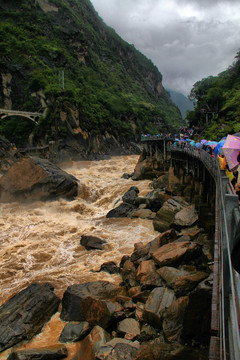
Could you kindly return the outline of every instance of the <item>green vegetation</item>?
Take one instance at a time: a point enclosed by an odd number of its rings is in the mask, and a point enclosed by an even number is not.
[[[79,125],[83,131],[89,132],[94,135],[102,134],[106,131],[126,141],[138,137],[141,133],[148,132],[156,133],[171,128],[178,127],[181,121],[181,116],[177,108],[171,101],[167,92],[158,93],[156,89],[162,78],[156,67],[142,54],[119,37],[114,30],[106,26],[98,16],[91,4],[88,0],[49,0],[49,4],[54,6],[56,11],[44,12],[40,7],[37,1],[32,0],[4,1],[0,0],[0,72],[10,72],[13,76],[11,97],[14,109],[34,111],[41,111],[41,102],[31,95],[41,90],[45,95],[49,107],[47,116],[34,131],[37,139],[43,138],[50,139],[68,135],[60,118],[60,110],[67,108],[73,108],[78,110]],[[64,90],[58,73],[64,69]],[[8,128],[6,124],[0,128],[7,137]],[[0,92],[0,107],[3,106],[4,99]],[[162,123],[163,128],[159,130],[158,122]]]
[[[236,58],[235,62],[225,71],[216,76],[211,76],[195,83],[190,94],[190,99],[196,101],[196,105],[195,110],[188,113],[187,119],[190,126],[206,126],[206,120],[210,121],[210,125],[205,128],[204,135],[207,139],[218,140],[227,134],[235,133],[240,131],[240,52],[238,52],[235,58]]]

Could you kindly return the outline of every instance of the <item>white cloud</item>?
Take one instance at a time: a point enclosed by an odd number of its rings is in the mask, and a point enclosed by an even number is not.
[[[195,82],[210,75],[216,75],[227,68],[233,61],[235,55],[239,48],[240,30],[240,0],[234,0],[129,0],[91,0],[93,5],[107,25],[111,25],[122,38],[131,43],[144,54],[151,59],[163,75],[163,82],[165,86],[188,94]]]

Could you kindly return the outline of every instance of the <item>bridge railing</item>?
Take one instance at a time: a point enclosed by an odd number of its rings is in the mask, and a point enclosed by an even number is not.
[[[215,226],[214,266],[213,296],[212,301],[212,315],[211,328],[212,334],[210,348],[209,359],[213,360],[217,359],[226,360],[240,360],[240,275],[233,269],[231,258],[231,252],[233,244],[233,239],[237,225],[240,219],[239,211],[238,198],[224,170],[220,170],[218,158],[215,158],[203,150],[189,147],[182,148],[169,145],[168,150],[187,153],[187,154],[200,160],[215,180],[216,186],[216,203]]]

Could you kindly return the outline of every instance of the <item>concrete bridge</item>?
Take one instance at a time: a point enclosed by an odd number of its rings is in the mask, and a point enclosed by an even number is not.
[[[147,157],[152,157],[153,161],[159,159],[164,160],[172,166],[177,175],[181,167],[181,177],[184,185],[187,176],[191,176],[194,181],[200,180],[213,196],[206,198],[208,208],[213,207],[215,215],[214,246],[214,257],[213,284],[211,314],[211,327],[210,331],[211,335],[210,342],[209,360],[240,360],[240,275],[234,270],[231,260],[231,251],[233,247],[233,242],[234,236],[240,217],[238,197],[235,192],[224,170],[220,170],[218,158],[213,157],[203,150],[190,147],[191,146],[183,147],[170,145],[169,138],[162,137],[158,139],[152,138],[142,139],[142,144],[145,150]]]
[[[39,119],[43,114],[42,113],[34,112],[21,111],[6,109],[0,109],[0,118],[3,119],[10,116],[17,116],[24,117],[29,119],[35,123],[37,124]]]

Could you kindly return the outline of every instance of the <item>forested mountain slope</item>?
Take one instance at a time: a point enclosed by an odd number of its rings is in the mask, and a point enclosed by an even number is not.
[[[141,133],[149,132],[155,133],[177,127],[181,122],[181,115],[162,86],[162,76],[150,60],[118,36],[113,29],[107,26],[97,14],[89,0],[14,0],[4,1],[0,0],[0,107],[24,110],[44,112],[45,115],[36,126],[28,121],[12,119],[0,123],[0,132],[7,137],[12,136],[10,140],[20,143],[27,140],[31,132],[33,144],[44,144],[51,140],[62,139],[78,153],[87,152],[109,153],[118,147],[127,149],[132,141],[137,141]]]
[[[240,52],[237,52],[236,59],[232,65],[225,71],[216,76],[210,76],[195,83],[190,94],[190,98],[195,101],[196,105],[195,110],[188,115],[188,120],[191,126],[207,126],[206,121],[209,123],[205,130],[205,135],[208,139],[217,140],[221,139],[222,136],[235,133],[240,131]]]

